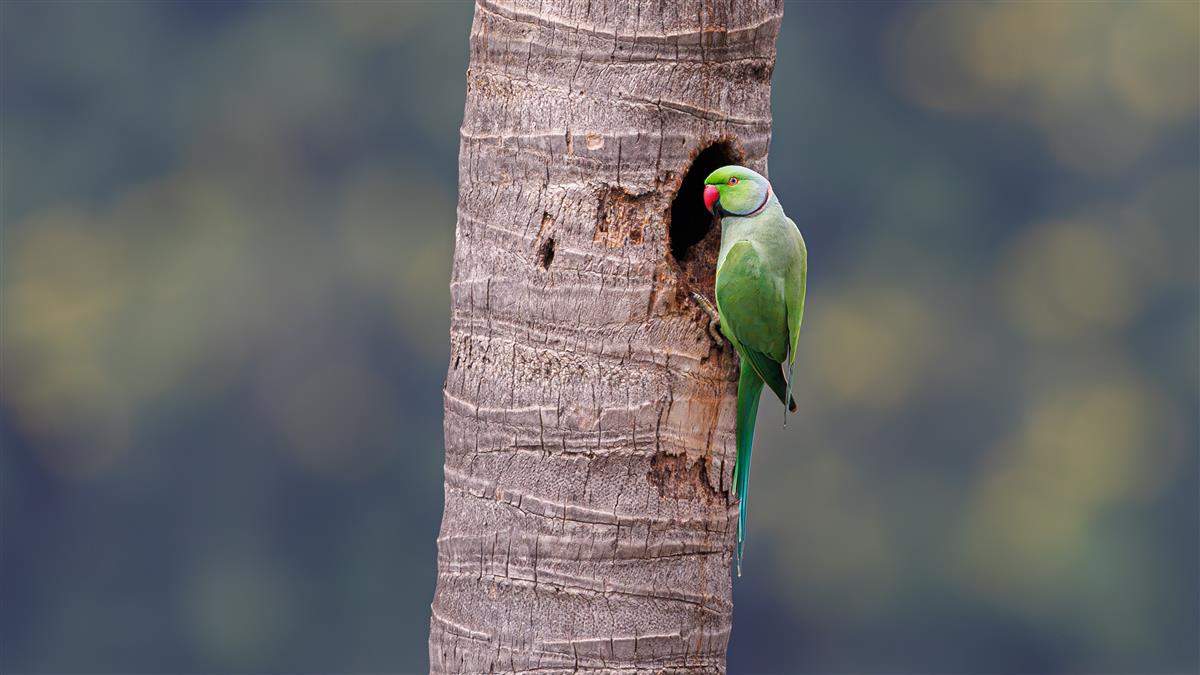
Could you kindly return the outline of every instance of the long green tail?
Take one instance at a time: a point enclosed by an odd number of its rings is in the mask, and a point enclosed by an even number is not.
[[[764,382],[744,357],[741,361],[741,370],[738,388],[736,428],[737,457],[733,473],[735,493],[739,501],[736,557],[737,575],[741,577],[741,564],[745,537],[748,500],[748,482],[751,459],[753,437],[760,397]]]

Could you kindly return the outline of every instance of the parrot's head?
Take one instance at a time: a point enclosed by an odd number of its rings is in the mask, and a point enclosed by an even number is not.
[[[729,165],[716,170],[706,178],[703,196],[706,208],[712,213],[719,216],[749,216],[754,215],[765,207],[771,195],[771,185],[764,176],[748,168],[735,165]]]

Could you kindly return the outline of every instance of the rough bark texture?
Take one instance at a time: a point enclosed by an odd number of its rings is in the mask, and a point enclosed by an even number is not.
[[[477,5],[471,37],[467,100],[460,145],[460,191],[452,290],[451,360],[445,388],[445,499],[430,640],[431,671],[461,673],[643,670],[723,672],[731,621],[731,568],[736,508],[729,494],[734,448],[735,356],[715,346],[705,331],[705,318],[686,291],[711,293],[719,231],[701,205],[701,182],[709,170],[736,161],[764,171],[770,132],[770,80],[783,4],[756,0],[692,3],[603,0],[483,1]]]

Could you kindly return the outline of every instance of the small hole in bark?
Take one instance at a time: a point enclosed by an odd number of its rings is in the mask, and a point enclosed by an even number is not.
[[[539,266],[544,269],[548,269],[552,263],[555,253],[555,242],[553,238],[548,238],[539,246],[538,253]]]
[[[708,481],[708,460],[702,457],[691,462],[686,455],[669,455],[660,451],[651,460],[651,469],[647,476],[649,483],[657,487],[660,496],[688,500],[701,496],[707,501],[715,501],[721,497]]]
[[[716,169],[726,165],[739,163],[743,155],[729,142],[719,142],[706,147],[696,156],[683,179],[671,206],[669,232],[671,251],[675,260],[682,263],[688,259],[691,248],[707,236],[715,220],[703,204],[703,188],[705,178]]]

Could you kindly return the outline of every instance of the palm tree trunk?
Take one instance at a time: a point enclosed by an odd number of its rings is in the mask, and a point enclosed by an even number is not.
[[[471,33],[467,99],[460,146],[460,190],[452,291],[451,361],[444,390],[445,498],[430,635],[430,671],[441,673],[628,670],[723,672],[732,614],[731,575],[735,507],[729,493],[734,451],[735,356],[712,341],[689,289],[710,295],[719,233],[701,203],[702,178],[714,168],[735,161],[764,171],[770,134],[770,80],[783,4],[769,1],[479,0]]]

